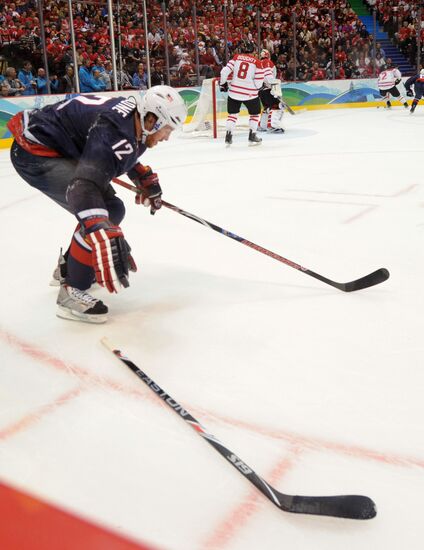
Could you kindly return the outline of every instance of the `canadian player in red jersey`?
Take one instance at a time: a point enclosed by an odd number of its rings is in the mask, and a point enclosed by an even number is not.
[[[262,131],[267,131],[275,133],[284,133],[284,129],[282,125],[282,117],[284,112],[281,100],[282,95],[281,90],[281,81],[276,78],[276,68],[270,57],[270,53],[267,49],[263,49],[260,55],[264,72],[264,86],[259,92],[260,99],[264,108],[261,115],[259,129]]]
[[[261,61],[253,55],[253,45],[250,43],[242,43],[240,50],[241,53],[237,53],[221,71],[220,78],[220,87],[221,91],[228,91],[227,109],[228,113],[226,125],[226,133],[225,142],[228,146],[232,144],[232,134],[235,127],[242,103],[245,105],[249,113],[249,126],[250,130],[248,140],[250,145],[255,145],[260,144],[262,140],[256,134],[260,117],[261,107],[260,101],[258,95],[259,90],[262,86],[264,77],[264,72]],[[229,86],[227,80],[232,73],[232,78]]]

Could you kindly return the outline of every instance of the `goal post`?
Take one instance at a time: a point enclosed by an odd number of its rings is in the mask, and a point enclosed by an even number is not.
[[[215,139],[221,135],[225,130],[225,124],[227,116],[227,93],[221,92],[219,88],[219,78],[203,79],[199,96],[196,102],[194,112],[189,123],[184,125],[183,132],[192,136],[202,136],[211,137]],[[237,127],[245,130],[248,125],[243,119],[244,111],[240,112],[241,117],[237,124]]]

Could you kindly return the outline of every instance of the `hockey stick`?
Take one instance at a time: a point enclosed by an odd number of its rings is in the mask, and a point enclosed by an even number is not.
[[[287,110],[291,115],[295,115],[297,114],[281,97],[280,100],[280,102],[283,108]]]
[[[279,508],[286,512],[354,519],[370,519],[376,516],[376,505],[369,497],[356,495],[320,496],[293,496],[278,492],[266,482],[233,452],[226,447],[214,436],[206,431],[204,427],[186,410],[119,350],[111,346],[107,339],[103,338],[100,342],[113,353],[149,387],[154,393],[186,422],[216,450],[226,459],[267,498]]]
[[[282,108],[286,110],[292,115],[296,115],[296,113],[284,100],[282,95],[281,82],[282,81],[277,80],[270,86],[271,94],[272,96],[279,101],[279,106],[280,110]]]
[[[276,260],[319,280],[340,290],[346,292],[351,292],[367,288],[381,283],[388,279],[390,275],[386,268],[381,268],[365,276],[350,282],[344,283],[339,283],[329,279],[286,258],[250,241],[218,226],[167,202],[162,199],[162,205],[180,214],[216,231]],[[137,187],[118,178],[113,178],[114,182],[138,194]]]

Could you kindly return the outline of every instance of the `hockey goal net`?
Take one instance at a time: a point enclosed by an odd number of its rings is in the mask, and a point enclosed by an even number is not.
[[[218,78],[212,78],[203,80],[199,96],[195,103],[195,110],[189,123],[185,125],[183,130],[184,134],[194,137],[199,136],[203,136],[217,138],[225,133],[225,126],[227,115],[227,94],[220,91]],[[236,128],[245,130],[248,126],[248,122],[247,111],[241,111],[239,117]]]

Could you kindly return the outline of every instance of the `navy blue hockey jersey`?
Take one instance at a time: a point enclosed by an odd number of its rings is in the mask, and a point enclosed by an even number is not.
[[[424,95],[424,79],[421,75],[421,73],[418,74],[407,79],[405,83],[405,87],[408,92],[411,88],[411,86],[414,86],[415,96],[418,100],[419,99]]]
[[[93,181],[99,188],[104,189],[111,179],[127,172],[137,163],[137,159],[147,148],[136,137],[134,114],[136,107],[135,98],[96,96],[92,95],[88,96],[81,95],[37,110],[24,112],[24,136],[30,141],[42,144],[58,152],[62,157],[74,159],[78,161],[74,178]]]

